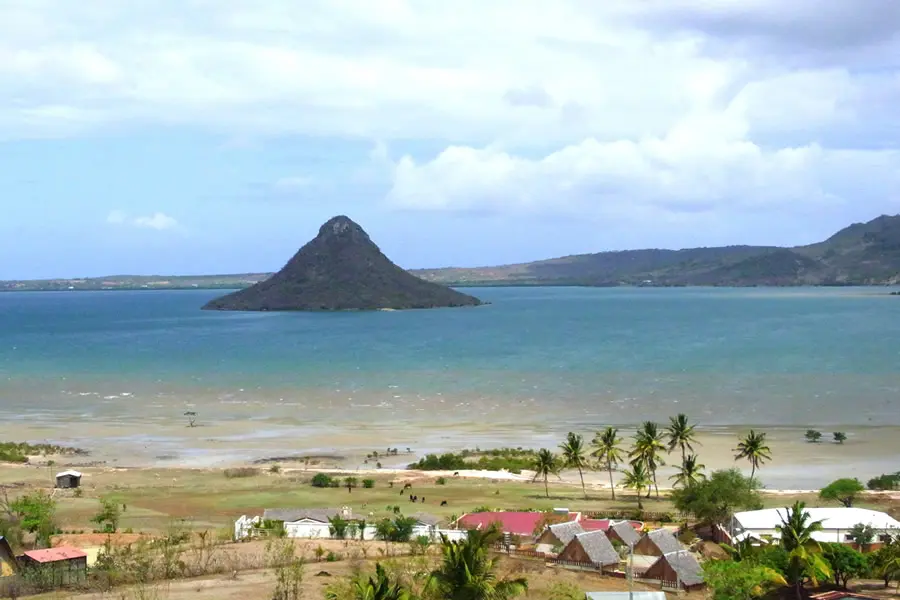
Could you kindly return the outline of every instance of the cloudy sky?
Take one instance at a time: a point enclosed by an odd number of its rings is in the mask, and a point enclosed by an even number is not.
[[[345,213],[361,223],[388,254],[404,267],[495,264],[611,249],[752,243],[789,245],[817,241],[849,223],[900,212],[900,2],[895,0],[398,0],[0,0],[0,278],[253,271],[276,269],[331,216]]]

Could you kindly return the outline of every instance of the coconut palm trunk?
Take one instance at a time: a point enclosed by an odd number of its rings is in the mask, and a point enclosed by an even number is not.
[[[613,480],[613,472],[612,463],[608,461],[607,465],[609,477],[611,494],[612,494],[612,500],[615,500],[615,488]]]

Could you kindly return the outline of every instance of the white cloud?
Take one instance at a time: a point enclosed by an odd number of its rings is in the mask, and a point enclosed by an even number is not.
[[[179,224],[177,220],[166,214],[161,212],[156,212],[151,215],[131,217],[123,211],[119,210],[112,210],[107,217],[107,223],[119,226],[130,226],[139,228],[159,230],[159,231],[177,228]]]

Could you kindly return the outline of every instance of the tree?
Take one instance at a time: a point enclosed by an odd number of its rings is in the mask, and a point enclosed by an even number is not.
[[[649,488],[652,484],[652,480],[649,472],[643,462],[636,462],[631,464],[631,469],[623,472],[623,486],[628,489],[633,489],[636,491],[639,511],[643,509],[642,498],[642,489]]]
[[[900,578],[900,542],[892,540],[868,557],[873,575],[882,579],[885,589],[889,586],[891,580]]]
[[[822,521],[812,521],[805,507],[805,503],[798,501],[783,514],[779,513],[781,524],[775,527],[780,536],[780,545],[788,555],[788,565],[785,573],[788,584],[794,587],[797,600],[802,600],[804,587],[807,582],[817,586],[820,580],[831,576],[830,567],[823,558],[820,544],[811,535],[822,530]]]
[[[712,560],[706,562],[703,566],[705,582],[712,593],[712,600],[745,600],[761,597],[768,593],[774,587],[787,585],[784,577],[776,571],[761,565],[750,565],[743,562],[736,562],[732,560]]]
[[[871,525],[863,523],[856,523],[848,532],[848,534],[855,543],[862,548],[868,547],[873,541],[876,535],[876,531]]]
[[[851,579],[864,577],[868,573],[869,565],[865,555],[858,551],[842,543],[822,543],[823,554],[831,569],[835,585],[847,589],[848,584]]]
[[[100,511],[90,520],[99,526],[104,533],[114,533],[118,530],[118,526],[121,514],[119,503],[107,498],[100,498],[101,507]]]
[[[348,492],[352,493],[352,489],[356,487],[358,482],[357,477],[349,476],[344,479],[344,484],[346,488],[347,486]]]
[[[707,477],[701,472],[705,469],[705,465],[697,463],[697,455],[691,454],[684,459],[678,473],[669,478],[674,481],[676,486],[686,487],[690,487]]]
[[[332,480],[330,476],[325,473],[318,473],[312,477],[311,482],[312,487],[327,488],[331,486]]]
[[[821,432],[814,430],[810,429],[805,432],[805,437],[808,442],[814,443],[818,443],[822,436]]]
[[[434,596],[449,600],[507,600],[528,591],[528,584],[526,578],[499,578],[496,572],[499,558],[490,556],[489,549],[503,538],[503,534],[495,524],[484,530],[471,530],[465,539],[452,542],[442,535],[441,542],[442,556],[440,564],[430,573],[426,587]]]
[[[751,481],[755,477],[755,473],[766,461],[771,460],[771,451],[765,440],[767,434],[763,433],[757,433],[752,429],[747,436],[741,439],[735,451],[736,453],[735,460],[747,459],[751,465]]]
[[[558,459],[553,453],[546,449],[540,449],[535,458],[534,467],[535,475],[532,481],[536,481],[539,477],[543,478],[545,486],[545,494],[549,499],[548,476],[552,474],[556,475],[559,471]]]
[[[861,482],[855,478],[842,478],[834,481],[820,490],[819,498],[825,500],[837,501],[846,507],[852,507],[857,495],[865,489]]]
[[[583,475],[583,470],[589,466],[586,455],[586,451],[584,441],[581,435],[569,431],[566,441],[560,445],[562,461],[564,465],[569,468],[575,468],[578,470],[585,499],[587,498]]]
[[[192,428],[195,427],[197,415],[196,411],[186,411],[183,415],[187,417],[188,422],[188,426]]]
[[[846,441],[847,437],[846,433],[842,432],[833,432],[833,438],[835,442],[839,444],[842,444]]]
[[[291,539],[280,538],[269,539],[266,548],[270,564],[274,567],[275,575],[275,587],[272,593],[272,600],[299,600],[302,595],[301,587],[303,576],[304,563],[302,557],[296,557],[296,547]],[[317,548],[316,555],[321,557]]]
[[[618,436],[618,429],[613,427],[608,427],[602,432],[598,432],[595,436],[592,443],[593,448],[592,455],[605,465],[609,475],[610,487],[612,495],[612,499],[615,500],[615,488],[613,480],[613,470],[619,463],[623,461],[624,455],[620,445],[622,441]]]
[[[338,515],[328,519],[329,523],[329,534],[336,539],[342,540],[346,538],[350,524],[348,520],[344,519]]]
[[[734,469],[714,471],[707,479],[699,481],[692,486],[672,490],[671,499],[678,511],[693,514],[701,523],[709,525],[726,523],[737,509],[751,510],[761,508],[762,504],[757,481],[744,476],[738,469]]]
[[[693,444],[699,444],[696,439],[695,431],[695,426],[689,424],[688,418],[683,414],[679,414],[675,417],[670,417],[670,424],[666,430],[666,437],[668,441],[668,451],[671,453],[676,448],[680,448],[682,456],[682,465],[687,457],[687,450],[694,451]]]
[[[9,523],[5,528],[14,542],[19,543],[19,536],[15,530],[36,534],[36,541],[39,546],[49,546],[51,537],[55,531],[54,517],[56,504],[51,496],[41,491],[37,491],[20,497],[11,502],[4,501],[7,511],[16,523]]]
[[[659,492],[657,482],[657,468],[665,464],[661,454],[666,450],[661,433],[656,423],[647,420],[636,433],[634,439],[634,445],[629,455],[632,460],[632,464],[639,461],[643,463],[651,477],[653,485],[656,490],[656,495],[659,499]],[[646,497],[650,497],[650,488]]]
[[[392,582],[381,563],[376,563],[376,569],[374,577],[364,578],[360,576],[355,579],[352,585],[352,600],[408,600],[410,596],[409,592],[398,582]],[[347,600],[345,597],[330,588],[326,593],[326,600]]]

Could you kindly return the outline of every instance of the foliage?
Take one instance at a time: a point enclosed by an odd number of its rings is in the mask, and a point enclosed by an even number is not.
[[[121,515],[121,509],[118,503],[109,498],[101,498],[100,501],[101,506],[99,512],[90,520],[99,525],[104,533],[114,533],[117,531]]]
[[[711,592],[713,600],[744,600],[761,597],[774,587],[787,585],[784,577],[776,571],[768,567],[729,560],[714,560],[706,562],[703,566],[705,581]]]
[[[846,433],[842,432],[833,432],[833,441],[839,444],[842,444],[846,441],[847,437]]]
[[[782,524],[775,527],[780,535],[780,545],[787,554],[788,561],[785,575],[789,585],[793,586],[798,600],[802,599],[802,590],[806,583],[818,585],[821,580],[831,576],[830,567],[823,557],[821,545],[811,535],[822,530],[822,521],[811,521],[804,503],[798,501],[783,515],[779,514]]]
[[[766,433],[757,433],[752,429],[747,436],[742,438],[735,449],[735,461],[745,459],[751,463],[751,481],[755,476],[755,472],[767,461],[771,460],[771,451],[769,447],[766,443]]]
[[[338,515],[328,519],[329,523],[329,534],[336,539],[342,540],[346,539],[350,523],[348,520],[342,518]]]
[[[363,479],[362,482],[363,488],[367,489],[371,489],[375,487],[375,483],[376,483],[374,479],[366,478],[368,479]]]
[[[586,489],[584,483],[583,470],[589,468],[584,440],[580,434],[569,432],[565,442],[560,445],[562,466],[569,468],[574,468],[578,470],[585,499],[587,499]]]
[[[197,415],[196,411],[186,411],[183,416],[187,417],[188,422],[188,426],[192,428],[195,427]]]
[[[325,596],[326,600],[407,600],[410,596],[408,591],[398,582],[392,581],[381,563],[376,563],[375,575],[365,578],[361,575],[353,578],[349,595],[342,595],[334,585],[328,589]]]
[[[659,493],[656,474],[659,467],[665,464],[661,454],[667,449],[663,441],[663,436],[656,423],[647,420],[636,433],[634,437],[634,445],[629,455],[633,466],[637,463],[643,463],[651,478],[653,485],[656,489],[656,495],[659,499]],[[651,493],[648,485],[648,499]]]
[[[281,468],[278,464],[274,464],[270,466],[269,471],[269,472],[273,474],[277,474],[281,472]]]
[[[421,535],[410,541],[410,554],[414,556],[427,554],[428,549],[432,545],[432,541],[430,537],[426,535]]]
[[[385,518],[375,523],[376,531],[376,538],[388,542],[400,542],[404,543],[409,542],[416,523],[416,519],[411,517],[406,517],[399,515],[392,520]]]
[[[299,600],[302,594],[301,586],[303,577],[304,564],[302,558],[296,555],[296,548],[291,539],[272,539],[267,544],[267,554],[275,572],[276,585],[271,600]]]
[[[686,415],[679,414],[675,417],[670,417],[670,424],[666,429],[667,446],[670,453],[677,448],[681,448],[682,460],[683,464],[686,459],[688,450],[694,451],[693,444],[699,444],[696,439],[695,430],[695,425],[690,425]]]
[[[607,468],[609,477],[612,499],[615,500],[615,488],[613,480],[613,469],[617,467],[624,459],[623,451],[621,448],[622,439],[618,437],[618,429],[613,427],[607,427],[605,430],[596,434],[592,442],[592,450],[591,455]]]
[[[861,482],[855,478],[842,478],[834,481],[820,490],[819,499],[837,501],[846,507],[852,507],[857,495],[865,489]]]
[[[857,523],[846,533],[854,542],[862,547],[868,546],[875,539],[876,533],[875,529],[868,524],[862,523]]]
[[[235,468],[228,468],[223,471],[225,478],[242,478],[253,477],[259,475],[260,471],[258,468],[250,467],[239,467]]]
[[[435,482],[436,485],[446,485],[447,481],[446,478],[442,476],[443,477],[438,477]]]
[[[429,454],[408,467],[412,469],[425,470],[438,470],[455,471],[467,469],[490,470],[504,470],[518,474],[523,470],[530,469],[536,454],[535,450],[516,448],[502,448],[490,450],[464,450],[458,453]]]
[[[756,479],[745,477],[738,469],[734,469],[714,471],[706,480],[699,481],[692,486],[673,490],[670,498],[679,511],[692,514],[700,521],[710,525],[726,522],[737,509],[750,510],[761,508],[762,504]]]
[[[873,478],[868,481],[867,484],[868,489],[880,491],[900,489],[900,471],[892,474],[883,474]]]
[[[465,539],[458,541],[449,541],[446,537],[442,537],[442,560],[438,567],[432,571],[428,579],[427,588],[434,596],[448,600],[507,600],[526,592],[528,588],[527,580],[523,578],[508,579],[498,577],[496,572],[499,558],[490,556],[490,548],[504,536],[497,526],[493,525],[487,529],[470,531]]]
[[[353,488],[357,487],[358,481],[357,477],[349,476],[344,478],[343,485],[348,488],[348,492],[352,492]]]
[[[831,569],[835,584],[846,589],[850,580],[863,577],[868,573],[869,566],[865,555],[858,551],[842,543],[829,543],[822,544],[823,554]]]
[[[649,472],[643,462],[637,462],[632,464],[632,468],[623,472],[623,486],[628,489],[634,489],[636,492],[639,509],[643,509],[642,498],[642,490],[651,486],[652,482]]]
[[[38,532],[52,522],[56,504],[51,496],[41,491],[37,491],[20,497],[10,503],[9,508],[19,519],[20,525],[23,530],[30,533]]]
[[[89,453],[83,449],[50,444],[32,444],[24,442],[0,442],[0,462],[27,463],[29,456],[74,455],[86,455]]]
[[[875,552],[868,557],[872,575],[882,579],[886,589],[892,580],[900,580],[900,542],[895,541],[891,541]]]
[[[558,474],[560,469],[558,458],[551,452],[547,449],[541,448],[537,454],[532,465],[532,469],[536,472],[532,481],[536,481],[539,477],[543,479],[545,486],[545,494],[549,499],[548,476],[552,474]]]
[[[678,472],[669,478],[674,481],[674,485],[684,487],[690,487],[707,477],[701,472],[706,468],[704,464],[699,464],[695,453],[685,457]]]
[[[585,594],[580,587],[573,584],[564,582],[560,582],[552,585],[548,591],[548,600],[584,600]]]
[[[312,477],[311,482],[311,486],[319,488],[325,488],[332,487],[333,478],[325,473],[318,473]]]
[[[808,442],[814,443],[818,443],[822,437],[822,433],[816,430],[808,429],[805,434],[805,437]]]

